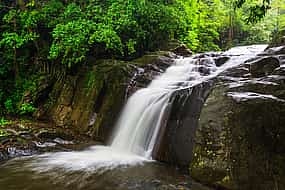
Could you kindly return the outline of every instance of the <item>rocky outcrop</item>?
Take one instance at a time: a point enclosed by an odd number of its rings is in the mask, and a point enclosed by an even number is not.
[[[156,52],[150,53],[138,59],[132,61],[104,60],[95,60],[90,58],[89,64],[82,67],[74,74],[69,74],[65,76],[64,80],[40,80],[38,86],[41,87],[37,94],[43,94],[36,97],[46,97],[44,98],[34,98],[33,101],[37,103],[37,112],[33,115],[39,119],[47,119],[53,122],[57,127],[67,127],[76,131],[82,134],[86,134],[98,140],[105,141],[110,134],[113,128],[121,110],[125,103],[128,97],[140,88],[145,87],[151,82],[153,78],[163,72],[173,63],[173,59],[176,55],[173,53],[165,51]],[[47,83],[46,81],[52,81]]]
[[[231,69],[219,76],[217,82],[214,86],[203,108],[200,116],[199,125],[195,133],[195,144],[193,154],[193,158],[190,168],[190,175],[201,182],[226,189],[249,190],[285,189],[285,151],[284,146],[285,130],[284,126],[285,120],[285,80],[283,55],[278,52],[266,53],[259,56],[255,59],[248,62],[247,65],[242,65],[237,68]]]
[[[198,122],[200,114],[204,101],[209,94],[212,82],[206,82],[191,88],[178,91],[173,94],[171,102],[168,116],[165,121],[165,126],[162,125],[161,132],[159,133],[163,134],[158,141],[159,143],[156,148],[156,150],[153,154],[154,158],[161,161],[178,166],[181,168],[187,168],[193,156],[193,148],[195,137],[195,132],[198,126]]]
[[[47,118],[55,123],[56,126],[61,127],[68,127],[77,131],[82,134],[88,134],[94,138],[103,139],[107,136],[108,127],[113,125],[120,110],[124,103],[125,97],[125,93],[128,82],[135,70],[129,66],[127,62],[112,60],[100,60],[79,69],[76,75],[67,75],[64,80],[59,80],[55,82],[50,93],[48,95],[48,99],[41,103],[40,108],[36,114],[40,118]],[[104,126],[104,130],[99,130],[99,126]]]

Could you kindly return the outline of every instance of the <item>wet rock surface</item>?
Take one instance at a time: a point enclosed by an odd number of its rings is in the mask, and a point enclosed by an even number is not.
[[[251,62],[248,63],[250,72],[253,77],[261,77],[263,76],[272,74],[272,73],[276,68],[280,67],[280,62],[278,58],[279,57],[268,56],[270,57],[262,57],[259,59],[255,61]]]
[[[161,143],[157,145],[157,149],[154,153],[156,159],[171,164],[178,166],[182,169],[184,168],[188,168],[188,166],[193,157],[193,148],[195,136],[195,132],[198,126],[198,122],[201,110],[203,105],[206,98],[210,94],[210,89],[213,84],[212,82],[205,82],[192,88],[178,91],[173,95],[170,109],[169,110],[169,115],[166,119],[165,124],[161,129],[164,136],[161,136],[159,140],[157,141]]]
[[[62,128],[55,127],[50,124],[40,122],[28,121],[14,120],[9,124],[0,127],[1,134],[0,137],[0,162],[7,160],[11,158],[23,156],[28,156],[49,151],[64,151],[69,150],[76,144],[84,142],[84,137],[81,137],[73,133],[71,130]]]
[[[250,190],[285,189],[285,159],[284,139],[285,137],[285,82],[283,52],[273,48],[269,54],[267,50],[256,58],[248,61],[245,65],[241,65],[237,68],[230,69],[219,76],[202,110],[199,121],[199,125],[195,133],[195,143],[190,171],[192,177],[204,183],[227,189]]]
[[[217,66],[221,66],[229,60],[231,58],[228,56],[220,56],[216,58],[215,57],[215,62]]]

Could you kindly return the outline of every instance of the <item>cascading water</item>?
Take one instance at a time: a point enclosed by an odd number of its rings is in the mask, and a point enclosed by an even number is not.
[[[191,182],[192,180],[178,173],[176,169],[172,170],[169,166],[166,167],[155,162],[150,162],[153,152],[156,152],[156,143],[159,141],[166,122],[173,115],[168,111],[177,106],[188,106],[199,99],[195,95],[195,90],[202,83],[210,82],[222,72],[242,64],[246,60],[251,58],[263,50],[266,46],[261,46],[236,47],[218,56],[229,56],[230,58],[227,62],[220,66],[216,66],[215,61],[216,57],[209,54],[203,54],[190,58],[183,58],[175,60],[174,64],[168,68],[165,72],[152,81],[150,85],[146,88],[139,90],[131,96],[122,112],[109,146],[92,146],[81,151],[59,152],[48,153],[26,157],[22,157],[10,160],[1,166],[0,175],[0,187],[7,189],[27,189],[34,190],[41,189],[45,190],[55,189],[59,190],[70,189],[84,190],[105,189],[169,189],[176,188],[175,184],[179,184],[179,187],[186,182]],[[185,97],[190,104],[184,103],[184,99],[176,104],[172,103],[180,92],[186,92]],[[188,123],[185,119],[185,128],[181,131],[187,130],[186,138],[179,138],[180,142],[184,145],[191,133],[188,127]],[[244,98],[239,94],[233,94],[229,94],[237,98]],[[192,112],[190,108],[189,114],[195,114],[196,109]],[[191,189],[196,190],[195,185],[191,184]],[[189,110],[187,109],[177,109],[185,114],[182,110]],[[185,184],[185,189],[188,189],[189,185]],[[181,128],[174,128],[179,132]],[[201,189],[201,185],[198,185],[197,189]],[[181,156],[186,157],[183,151]],[[252,94],[256,96],[260,94]],[[170,119],[169,123],[173,121]]]
[[[240,47],[234,48],[223,54],[231,56],[230,60],[221,66],[217,67],[214,60],[210,55],[205,58],[183,58],[175,60],[175,63],[166,70],[166,72],[154,79],[148,87],[140,90],[131,96],[122,112],[121,116],[116,126],[116,129],[110,142],[110,146],[93,146],[82,151],[47,153],[38,156],[34,156],[25,162],[25,167],[36,172],[47,172],[52,171],[57,168],[61,168],[68,171],[95,171],[100,174],[109,171],[113,170],[121,166],[138,165],[146,161],[151,160],[152,153],[160,131],[161,124],[166,118],[166,110],[171,104],[171,98],[174,93],[182,89],[190,89],[196,85],[212,79],[222,72],[230,68],[237,66],[246,60],[253,57],[265,48],[264,44],[257,46]],[[19,158],[23,160],[26,158]],[[13,160],[17,163],[17,160]]]
[[[150,159],[159,131],[165,111],[170,102],[169,102],[173,92],[185,88],[189,88],[213,78],[222,72],[230,68],[237,66],[266,48],[265,44],[255,46],[246,46],[233,48],[225,53],[223,54],[232,56],[230,60],[220,67],[217,67],[213,58],[212,57],[202,58],[183,58],[175,60],[174,65],[167,69],[165,73],[153,80],[148,87],[140,90],[130,97],[117,124],[116,129],[110,144],[112,148],[123,151],[137,154],[146,158]]]

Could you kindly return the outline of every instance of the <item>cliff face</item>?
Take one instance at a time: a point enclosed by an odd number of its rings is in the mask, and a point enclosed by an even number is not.
[[[67,75],[65,79],[57,81],[52,84],[50,92],[45,96],[49,97],[40,103],[40,108],[35,114],[39,119],[44,118],[52,121],[56,126],[72,128],[78,132],[88,134],[93,137],[98,137],[102,138],[106,135],[104,130],[99,136],[99,126],[107,126],[112,125],[116,118],[117,114],[123,105],[125,98],[125,90],[129,79],[132,75],[133,70],[126,62],[110,60],[102,60],[95,63],[96,64],[83,67],[74,75]]]

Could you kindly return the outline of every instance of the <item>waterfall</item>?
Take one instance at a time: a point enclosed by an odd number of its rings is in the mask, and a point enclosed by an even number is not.
[[[171,104],[170,99],[173,93],[178,90],[186,88],[190,88],[196,85],[216,77],[220,73],[230,68],[232,68],[241,64],[248,59],[265,49],[266,45],[257,45],[253,46],[245,46],[233,48],[223,54],[231,56],[230,60],[218,68],[215,63],[214,58],[210,56],[202,58],[196,57],[184,58],[176,59],[173,65],[168,68],[166,72],[154,79],[149,86],[138,91],[131,96],[123,110],[119,119],[115,127],[115,131],[110,142],[111,147],[119,151],[134,153],[144,157],[150,159],[157,139],[162,121],[165,117],[167,107]]]
[[[67,170],[74,171],[82,170],[86,171],[90,170],[99,173],[103,173],[114,169],[121,166],[139,165],[148,161],[152,160],[152,154],[157,142],[162,134],[161,126],[167,122],[169,110],[174,96],[179,95],[179,90],[188,89],[189,93],[193,92],[193,87],[209,80],[213,80],[220,73],[244,63],[248,59],[252,58],[258,53],[265,49],[266,45],[259,45],[257,46],[247,46],[234,48],[220,55],[232,57],[226,63],[220,66],[216,66],[215,61],[215,57],[210,54],[205,54],[197,55],[193,57],[176,59],[173,65],[168,68],[164,73],[154,79],[147,88],[139,90],[131,96],[127,102],[115,127],[115,131],[110,140],[110,146],[103,146],[95,145],[81,151],[46,153],[42,155],[36,156],[35,160],[31,163],[32,168],[37,171],[44,172],[60,168]]]

